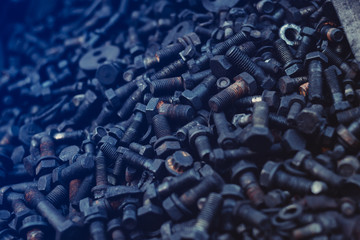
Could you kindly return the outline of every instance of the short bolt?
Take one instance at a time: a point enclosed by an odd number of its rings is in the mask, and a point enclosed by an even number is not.
[[[297,91],[297,90],[299,87],[301,85],[307,82],[308,80],[307,76],[303,76],[299,77],[291,78],[288,76],[284,76],[280,78],[278,83],[280,92],[283,94],[288,94]]]
[[[60,185],[55,186],[46,196],[46,198],[53,206],[57,208],[66,203],[69,194],[68,189],[67,189],[62,185],[58,184]]]
[[[168,78],[155,80],[151,82],[149,88],[150,88],[150,92],[155,96],[159,96],[168,94],[173,92],[177,90],[183,90],[183,85],[184,87],[183,80],[181,77],[171,77],[173,78]]]
[[[131,114],[137,103],[142,101],[143,96],[146,90],[147,90],[147,86],[145,82],[141,82],[143,83],[139,83],[138,89],[133,92],[129,98],[127,98],[127,99],[120,109],[117,114],[122,120],[126,120]]]
[[[232,167],[232,179],[242,187],[246,193],[246,194],[252,203],[256,206],[262,205],[264,202],[264,194],[261,188],[258,183],[256,175],[257,171],[257,169],[256,165],[244,160],[242,160]]]
[[[150,77],[150,80],[153,81],[158,79],[162,79],[166,78],[175,77],[179,74],[183,72],[186,68],[186,63],[184,60],[180,59],[177,60],[164,67]]]
[[[133,120],[128,127],[120,140],[120,142],[123,146],[127,146],[132,142],[133,142],[139,138],[139,134],[140,134],[143,127],[143,125],[145,121],[145,115],[146,109],[145,111],[146,106],[140,103],[137,103],[134,109],[134,116]]]
[[[218,112],[222,110],[227,106],[229,106],[236,100],[243,96],[248,94],[250,95],[254,94],[257,90],[257,85],[253,77],[249,74],[245,72],[240,74],[234,78],[235,82],[235,83],[231,84],[229,87],[221,91],[212,97],[210,98],[208,102],[210,107],[214,112]]]
[[[295,126],[296,124],[296,118],[299,113],[305,105],[305,99],[302,95],[296,94],[292,94],[289,103],[289,110],[287,115],[287,119],[288,123],[292,126]]]
[[[47,174],[45,173],[50,173],[53,168],[55,168],[58,164],[58,159],[55,155],[55,148],[53,139],[49,136],[45,136],[41,138],[40,143],[40,157],[37,164],[35,172],[37,176],[40,175]]]
[[[279,39],[275,41],[274,46],[282,63],[285,70],[285,72],[288,76],[292,77],[299,74],[301,72],[302,68],[299,64],[301,61],[295,59],[293,55],[285,41],[281,39]]]
[[[310,152],[306,151],[307,150],[302,150],[297,153],[292,160],[292,164],[297,167],[305,170],[311,174],[313,176],[329,184],[330,186],[339,187],[342,182],[343,182],[343,178],[339,176],[313,159]]]
[[[230,149],[235,147],[236,145],[236,135],[234,131],[232,131],[230,123],[228,122],[226,118],[225,113],[221,112],[222,113],[215,113],[213,114],[213,118],[216,128],[218,136],[217,143],[224,149]]]
[[[200,158],[201,159],[205,161],[208,161],[210,156],[211,150],[210,140],[209,138],[211,134],[211,130],[207,127],[203,125],[199,124],[198,124],[191,128],[190,128],[188,133],[189,135],[189,145],[195,147]]]

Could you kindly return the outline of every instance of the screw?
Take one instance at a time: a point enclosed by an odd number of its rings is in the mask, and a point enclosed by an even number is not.
[[[288,190],[288,191],[301,194],[309,193],[318,194],[327,190],[327,187],[325,183],[318,181],[311,181],[307,179],[301,177],[293,176],[287,173],[282,170],[282,164],[273,162],[268,160],[264,165],[260,175],[260,185],[270,189],[276,186],[282,189]]]
[[[311,153],[305,150],[304,150],[297,152],[297,153],[292,160],[292,164],[297,167],[302,168],[308,172],[313,176],[321,180],[322,180],[332,186],[336,187],[340,186],[340,185],[343,181],[342,177],[339,176],[314,160],[311,156]]]
[[[289,103],[289,111],[287,115],[287,119],[288,123],[292,126],[295,126],[296,124],[296,118],[299,113],[305,105],[305,99],[302,95],[296,94],[292,94],[294,95],[291,95]]]
[[[236,181],[243,188],[251,202],[256,206],[262,205],[264,202],[264,194],[262,190],[257,181],[255,174],[257,172],[257,168],[255,165],[248,162],[244,160],[242,160],[232,167],[232,179]]]
[[[168,94],[173,92],[177,90],[183,90],[183,79],[180,77],[171,77],[173,78],[168,78],[155,80],[150,82],[150,91],[154,96],[158,96]]]
[[[56,208],[52,205],[50,203],[37,189],[33,188],[28,188],[25,192],[25,199],[28,204],[33,207],[49,222],[56,231],[57,237],[59,239],[68,239],[72,237],[79,236],[79,228],[74,223],[69,220],[66,220],[66,218],[60,214]]]
[[[105,96],[107,100],[111,105],[114,109],[116,109],[122,105],[122,100],[126,99],[129,95],[135,91],[137,87],[137,81],[132,81],[128,83],[127,83],[120,87],[114,90],[111,88],[107,89],[105,92]]]
[[[181,75],[182,80],[183,78],[184,88],[187,89],[192,89],[200,83],[203,79],[211,74],[211,69],[208,69],[200,72],[189,74],[191,73],[187,72]]]
[[[60,185],[55,186],[46,196],[46,198],[53,206],[57,208],[61,206],[62,204],[66,203],[69,193],[67,189],[63,186],[59,184]]]
[[[336,67],[334,66],[330,66],[332,67],[326,68],[324,72],[326,79],[326,81],[330,89],[330,92],[333,100],[333,104],[332,108],[333,112],[337,113],[337,112],[346,110],[350,108],[350,104],[346,101],[343,100],[344,98],[343,94],[340,88],[336,72]]]
[[[313,36],[314,38],[315,33],[315,29],[314,29],[307,27],[303,27],[301,31],[302,36],[303,35],[301,39],[300,45],[299,45],[295,55],[296,60],[297,59],[304,59],[306,55],[311,47],[312,41]]]
[[[265,75],[265,74],[262,69],[251,60],[248,55],[241,51],[239,47],[233,46],[226,52],[225,56],[228,61],[237,67],[240,71],[247,72],[252,75],[263,89],[270,90],[275,85],[275,81],[270,77]]]
[[[121,228],[121,223],[119,219],[117,218],[111,219],[113,220],[108,221],[107,226],[107,233],[113,238],[111,239],[118,240],[126,240],[125,236]]]
[[[196,205],[197,200],[202,197],[206,195],[210,192],[220,190],[223,184],[223,179],[217,174],[215,173],[206,177],[197,185],[184,193],[179,197],[174,193],[163,201],[162,205],[165,210],[173,221],[178,221],[182,219],[187,216],[191,216],[193,212],[189,211]]]
[[[277,52],[285,70],[285,72],[288,76],[293,77],[296,75],[300,75],[298,74],[302,71],[302,67],[300,64],[301,61],[295,59],[285,41],[281,39],[279,39],[275,41],[274,45],[275,49]]]
[[[139,83],[138,89],[133,92],[129,98],[127,98],[127,99],[118,112],[117,115],[123,120],[127,119],[131,114],[132,113],[134,108],[138,102],[142,101],[143,96],[146,90],[147,90],[147,86],[146,83],[142,82],[143,83]]]
[[[216,128],[218,136],[217,143],[224,149],[230,149],[235,147],[237,142],[236,139],[237,136],[235,131],[231,131],[230,124],[227,120],[225,115],[226,114],[222,112],[220,113],[215,113],[212,115]]]
[[[171,77],[175,77],[178,74],[184,71],[186,67],[186,63],[184,60],[180,59],[178,60],[177,60],[164,67],[150,77],[150,80],[153,81],[158,79],[162,79]]]
[[[227,88],[221,91],[209,99],[209,105],[212,111],[217,112],[221,111],[226,106],[228,106],[237,99],[241,97],[246,94],[250,94],[251,95],[257,91],[257,87],[254,78],[250,75],[245,72],[240,74],[234,78],[235,82],[235,83],[232,84]]]
[[[142,129],[142,126],[145,120],[145,115],[146,109],[145,111],[146,106],[140,103],[137,103],[134,109],[134,116],[133,120],[130,124],[130,125],[126,130],[124,134],[120,140],[120,143],[124,145],[125,146],[127,146],[138,138],[140,133]]]
[[[209,139],[211,132],[209,128],[204,126],[200,124],[198,124],[190,128],[188,133],[189,135],[189,145],[191,146],[195,146],[195,147],[200,158],[201,159],[205,161],[208,161],[210,157],[211,150],[210,139]]]
[[[303,76],[299,77],[291,78],[288,76],[284,76],[280,78],[278,83],[279,85],[279,89],[282,94],[288,94],[293,92],[297,90],[299,86],[307,82],[308,80],[307,76]]]

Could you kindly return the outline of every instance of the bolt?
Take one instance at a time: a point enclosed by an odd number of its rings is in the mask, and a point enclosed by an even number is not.
[[[207,127],[203,125],[199,124],[198,124],[190,128],[188,133],[189,135],[189,145],[195,147],[200,158],[201,159],[205,161],[208,161],[210,157],[211,149],[210,140],[209,138],[211,134],[211,130]]]
[[[113,240],[126,240],[126,239],[121,227],[121,223],[119,219],[117,218],[115,218],[108,221],[107,226],[107,233],[111,236]]]
[[[164,67],[150,77],[150,80],[153,81],[158,79],[162,79],[176,76],[182,72],[186,69],[186,63],[184,60],[180,59],[178,60],[177,60]]]
[[[106,239],[105,228],[105,222],[107,219],[107,215],[105,210],[101,207],[96,205],[91,205],[93,206],[88,206],[84,209],[82,210],[85,218],[85,224],[89,225],[90,236],[95,240],[99,240]]]
[[[235,104],[241,108],[244,108],[251,107],[257,102],[264,101],[268,104],[270,108],[274,109],[278,109],[279,105],[279,96],[277,92],[273,91],[264,90],[262,93],[262,95],[256,95],[243,97],[236,101]]]
[[[311,153],[305,150],[304,150],[297,152],[297,154],[293,158],[291,163],[295,166],[299,168],[302,168],[308,172],[313,176],[327,183],[332,186],[337,187],[339,187],[342,182],[343,182],[343,178],[337,175],[333,172],[322,165],[320,164],[312,158]]]
[[[301,39],[300,45],[299,45],[295,55],[296,60],[297,59],[304,59],[309,50],[310,50],[311,46],[313,40],[312,39],[315,35],[315,29],[308,27],[303,27],[301,31],[302,36],[303,35]]]
[[[289,111],[287,115],[287,120],[291,127],[296,125],[296,118],[299,113],[305,105],[305,99],[302,95],[296,94],[292,94],[290,98],[289,105]]]
[[[129,144],[129,149],[135,152],[136,152],[141,155],[148,158],[152,158],[154,155],[154,150],[152,146],[150,145],[142,145],[138,143],[134,142],[133,142]]]
[[[162,158],[170,155],[181,148],[179,142],[177,138],[172,136],[171,130],[168,122],[166,117],[164,115],[158,114],[152,118],[152,123],[155,134],[157,138],[156,142],[154,144],[155,151],[157,155],[158,156]]]
[[[187,89],[192,89],[200,83],[203,79],[211,74],[211,69],[208,69],[200,72],[189,74],[191,73],[187,72],[181,75],[182,80],[183,78],[184,88]]]
[[[39,176],[49,173],[56,167],[59,160],[58,159],[55,155],[54,143],[53,139],[49,136],[43,136],[40,141],[40,157],[38,160],[35,171],[36,175]]]
[[[60,185],[55,186],[46,196],[46,198],[53,206],[57,208],[61,206],[63,204],[65,204],[68,198],[69,193],[67,189],[63,186],[59,184]]]
[[[155,80],[150,82],[150,91],[154,96],[158,96],[168,94],[173,92],[177,90],[183,90],[183,79],[180,77],[171,77],[173,78],[168,78]]]
[[[38,215],[31,215],[23,219],[21,228],[19,229],[20,235],[25,237],[26,239],[37,240],[42,240],[46,239],[46,236],[49,231],[49,227],[47,222],[46,222],[44,218]]]
[[[73,179],[78,177],[82,177],[89,173],[93,170],[94,166],[94,162],[93,157],[91,154],[87,153],[78,157],[76,162],[75,162],[69,166],[62,165],[59,167],[55,168],[52,172],[52,177],[53,183],[61,183],[62,185],[66,185]]]
[[[84,177],[80,185],[76,191],[76,192],[72,200],[71,204],[75,209],[79,209],[79,206],[80,200],[86,198],[90,193],[94,183],[94,176],[95,175],[91,174],[85,177]]]
[[[264,198],[265,204],[268,207],[272,208],[284,205],[286,203],[289,201],[291,196],[289,192],[287,191],[283,191],[279,189],[275,189],[275,190],[270,191],[266,194]]]
[[[217,191],[221,190],[223,183],[223,179],[217,174],[215,173],[206,177],[197,185],[184,193],[179,197],[174,193],[163,201],[162,205],[165,210],[173,221],[178,221],[186,217],[192,216],[193,214],[190,209],[193,209],[196,204],[197,200],[204,196],[213,191],[217,192]]]
[[[253,116],[252,117],[252,125],[244,129],[240,136],[240,141],[250,148],[252,150],[257,152],[269,150],[273,142],[273,137],[268,128],[268,115],[269,111],[267,103],[263,101],[261,101],[254,104]]]
[[[129,98],[127,98],[127,99],[120,109],[117,114],[122,120],[126,120],[131,114],[133,111],[133,110],[138,102],[142,101],[143,96],[146,90],[147,90],[147,86],[145,82],[139,83],[138,88],[138,89],[133,92]]]
[[[226,106],[230,106],[232,102],[233,102],[246,94],[252,95],[253,94],[257,91],[257,88],[256,83],[253,77],[249,74],[245,72],[238,75],[234,78],[235,82],[235,83],[231,84],[229,87],[221,91],[209,99],[208,103],[212,111],[217,112],[223,110]]]
[[[95,174],[96,178],[96,186],[91,189],[92,193],[94,194],[94,198],[97,199],[101,198],[105,195],[105,191],[106,191],[108,185],[106,167],[107,167],[106,162],[106,160],[104,154],[100,151],[99,151],[96,156],[95,159],[95,164],[96,170]]]
[[[228,122],[226,118],[225,113],[221,112],[222,113],[215,113],[212,115],[216,128],[218,136],[217,141],[220,146],[224,149],[231,149],[235,147],[237,142],[236,140],[237,134],[235,131],[232,131],[230,123]]]
[[[66,218],[60,214],[56,208],[52,205],[50,203],[37,189],[33,188],[28,188],[25,192],[25,199],[27,203],[38,211],[51,225],[56,231],[57,239],[67,239],[75,237],[79,237],[79,228],[74,223],[69,220],[66,220]]]
[[[347,149],[351,151],[355,151],[360,145],[359,136],[360,138],[360,120],[357,120],[353,122],[346,128],[344,125],[340,124],[336,130],[338,137],[339,142]]]
[[[122,219],[121,217],[123,227],[127,230],[134,230],[137,225],[138,220],[137,219],[137,209],[139,204],[139,200],[134,198],[126,198],[119,208],[119,209],[122,213]]]
[[[346,124],[350,123],[356,120],[360,115],[360,107],[356,107],[349,109],[338,113],[337,112],[336,117],[339,123]]]
[[[326,46],[322,48],[322,53],[326,55],[331,63],[335,65],[342,70],[345,75],[346,78],[354,79],[356,75],[356,72],[342,59],[338,56],[336,52],[333,51],[330,47]]]
[[[192,168],[192,169],[188,170],[181,174],[174,177],[169,181],[164,181],[160,184],[158,186],[156,189],[157,193],[161,200],[167,197],[172,194],[171,193],[175,192],[180,189],[185,189],[199,182],[200,182],[200,174]]]
[[[302,66],[300,64],[301,61],[295,59],[285,41],[281,39],[279,39],[275,41],[274,45],[275,49],[277,52],[285,70],[285,72],[288,76],[293,77],[300,74],[302,70]]]
[[[182,142],[184,142],[187,138],[189,129],[197,125],[197,124],[206,125],[209,117],[209,112],[205,110],[200,110],[196,113],[198,114],[197,117],[194,118],[194,120],[189,122],[177,130],[176,135],[177,138]]]
[[[234,206],[233,213],[234,217],[241,219],[245,223],[253,226],[264,231],[268,231],[271,227],[270,223],[270,219],[264,213],[253,208],[248,202],[244,201],[239,201],[235,207]]]
[[[268,76],[266,76],[262,69],[251,60],[248,55],[241,51],[239,47],[233,46],[226,52],[225,56],[228,61],[237,67],[240,71],[244,72],[248,72],[250,74],[255,78],[257,82],[263,89],[270,90],[274,87],[275,83],[274,79]]]
[[[339,175],[345,177],[349,177],[355,174],[360,168],[360,163],[358,159],[356,157],[349,155],[350,156],[346,156],[342,159],[337,162],[337,168],[336,168]]]
[[[326,81],[330,89],[330,91],[333,101],[332,111],[336,113],[342,111],[346,110],[350,108],[350,104],[348,102],[343,100],[344,98],[341,88],[340,88],[336,72],[336,67],[334,66],[330,66],[332,67],[326,68],[324,72],[326,79]]]
[[[193,162],[194,161],[192,157],[188,152],[182,150],[178,150],[180,151],[177,151],[173,154],[168,157],[165,162],[165,166],[168,172],[173,175],[176,176],[181,174],[192,166]]]
[[[307,107],[302,110],[297,116],[296,121],[297,128],[302,132],[309,135],[314,134],[319,128],[324,121],[324,120],[323,116],[322,118],[323,106],[318,104],[314,104],[310,106],[312,107]]]
[[[100,65],[97,69],[96,74],[97,79],[101,82],[100,83],[106,86],[109,86],[115,84],[118,80],[119,82],[119,78],[121,75],[122,71],[121,62],[117,60],[109,60],[111,61],[106,61]]]
[[[138,138],[141,132],[143,124],[145,120],[145,118],[146,106],[140,103],[137,103],[134,109],[134,116],[133,120],[130,124],[129,126],[120,140],[120,143],[125,146],[127,146]]]
[[[353,103],[356,99],[356,94],[354,90],[354,82],[350,79],[348,78],[343,80],[343,84],[345,99],[350,102]]]
[[[288,76],[284,76],[280,78],[278,83],[280,92],[285,95],[296,91],[300,86],[301,85],[307,82],[308,80],[307,76],[303,76],[299,77],[291,78]]]
[[[137,81],[132,81],[128,83],[127,83],[120,87],[115,90],[114,90],[111,88],[107,89],[105,92],[105,96],[107,100],[111,105],[114,109],[115,109],[119,108],[122,104],[122,100],[126,99],[126,98],[136,90],[137,86]]]
[[[195,110],[199,110],[203,107],[203,103],[209,96],[212,91],[217,80],[215,76],[213,75],[208,75],[203,81],[194,88],[191,90],[187,89],[183,91],[180,97],[180,101],[185,104],[192,106]]]
[[[330,21],[324,17],[323,17],[318,24],[316,28],[317,28],[317,30],[321,35],[329,40],[329,41],[338,43],[342,41],[344,37],[344,35],[343,31],[338,28],[337,27],[335,23]]]
[[[242,160],[232,167],[232,179],[239,183],[239,184],[245,191],[248,197],[255,206],[263,205],[264,201],[264,194],[262,190],[257,181],[256,175],[255,175],[257,171],[257,167],[255,165],[248,162],[244,160]]]
[[[327,186],[325,183],[318,181],[311,181],[302,177],[294,176],[287,173],[282,170],[283,165],[279,163],[271,162],[273,161],[268,161],[264,165],[260,175],[260,185],[270,189],[274,188],[275,186],[295,193],[303,194],[310,193],[314,194],[318,194],[327,190]]]

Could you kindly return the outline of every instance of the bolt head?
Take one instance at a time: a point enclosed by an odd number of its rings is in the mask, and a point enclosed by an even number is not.
[[[149,170],[153,173],[154,173],[155,176],[162,176],[164,174],[165,168],[164,164],[164,160],[160,159],[155,159],[151,165],[150,169]]]
[[[306,26],[302,28],[301,33],[303,35],[310,36],[310,37],[315,35],[316,34],[316,30],[314,28],[306,27]]]
[[[111,88],[110,88],[105,91],[105,96],[107,100],[114,108],[120,105],[120,100],[118,96],[116,95],[115,91]]]
[[[302,107],[306,106],[305,105],[305,97],[302,95],[295,93],[292,94],[288,96],[290,96],[289,105],[290,106],[294,103],[296,102],[300,104],[301,104]]]
[[[47,174],[40,177],[37,182],[37,187],[39,191],[44,192],[50,192],[52,185],[52,174]],[[53,172],[55,170],[54,168]]]
[[[238,181],[239,177],[245,172],[251,172],[256,173],[257,169],[256,165],[254,163],[250,163],[250,162],[243,160],[241,160],[231,168],[231,177],[233,181]]]
[[[297,130],[293,129],[289,129],[284,133],[281,144],[284,149],[288,152],[293,153],[297,151],[299,151],[305,148],[306,144],[306,140],[305,139]]]
[[[302,71],[303,71],[303,67],[302,64],[298,63],[293,63],[295,64],[289,65],[289,66],[285,68],[285,72],[288,76],[293,77],[301,75]]]
[[[224,55],[217,55],[210,59],[210,68],[212,72],[212,74],[218,78],[223,77],[232,77],[233,70],[234,68],[232,64],[226,59]]]
[[[137,103],[135,106],[134,110],[132,111],[135,112],[140,112],[145,114],[146,112],[146,105],[145,105],[141,103]]]
[[[177,151],[166,159],[165,166],[169,173],[175,176],[179,175],[181,174],[192,166],[194,160],[193,159],[191,155],[184,151],[180,150],[178,151]]]
[[[269,107],[273,109],[277,109],[280,103],[280,99],[279,94],[275,91],[264,90],[262,94],[262,101],[265,101],[268,105]]]
[[[276,81],[269,75],[268,75],[264,78],[262,78],[261,87],[266,90],[269,90],[273,89],[274,85],[275,87]]]
[[[267,127],[253,126],[248,125],[250,126],[246,128],[243,131],[240,136],[241,142],[252,150],[257,152],[261,151],[265,151],[269,150],[272,144],[274,139],[272,135]]]
[[[146,117],[149,123],[153,122],[152,121],[152,119],[157,113],[157,106],[160,100],[159,98],[151,98],[147,104],[145,109]]]
[[[301,13],[300,12],[298,8],[294,7],[288,7],[290,8],[286,8],[287,19],[291,22],[292,22],[296,23],[301,21],[302,19]]]
[[[243,196],[242,190],[240,186],[236,184],[225,184],[222,189],[221,194],[224,200],[225,199],[231,199],[240,200],[244,199],[244,194]]]
[[[195,142],[195,139],[199,136],[210,136],[211,132],[210,128],[207,127],[201,124],[198,124],[189,129],[188,133],[189,137],[188,135],[190,145],[194,146]]]
[[[175,203],[172,198],[174,197],[177,198],[177,196],[174,196],[174,193],[172,196],[167,198],[163,201],[162,205],[167,214],[169,215],[172,220],[177,221],[181,220],[184,216],[184,215],[180,209],[179,209]]]
[[[236,76],[234,78],[235,81],[240,80],[242,80],[246,82],[248,86],[249,90],[249,93],[247,94],[251,95],[255,94],[257,91],[257,85],[256,81],[253,76],[252,76],[248,73],[247,72],[243,72]]]
[[[60,166],[55,168],[54,170],[53,168],[52,175],[52,180],[54,184],[57,184],[61,182],[61,173],[63,169],[67,167],[67,165],[65,164],[61,165]]]
[[[165,158],[181,148],[180,144],[178,141],[174,141],[168,140],[162,143],[155,148],[156,155],[161,158]]]
[[[305,65],[307,66],[310,62],[310,61],[314,60],[318,60],[324,63],[328,63],[328,59],[326,55],[321,52],[317,51],[313,52],[311,52],[306,55],[305,60]]]
[[[272,184],[273,178],[273,177],[278,169],[279,169],[281,165],[282,164],[271,161],[267,161],[263,167],[263,168],[260,174],[260,185],[266,187],[266,188],[270,188]]]
[[[36,167],[35,172],[36,176],[41,176],[45,174],[51,173],[53,169],[57,167],[58,166],[56,157],[55,157],[45,156],[47,157],[40,158],[40,159]]]
[[[302,151],[298,151],[295,155],[291,161],[291,163],[295,166],[299,168],[301,167],[304,161],[305,160],[310,157],[311,157],[311,153],[309,151],[305,150],[300,150]]]
[[[323,119],[321,115],[317,112],[310,108],[304,108],[297,116],[296,123],[299,130],[306,134],[310,134],[314,133],[317,129],[319,125],[322,121]]]
[[[284,76],[280,78],[278,83],[279,89],[282,94],[286,94],[295,91],[295,87],[296,87],[293,80],[290,76]]]
[[[194,109],[198,110],[201,109],[202,105],[202,102],[200,98],[194,93],[190,90],[187,89],[182,92],[180,98],[180,102],[186,105],[191,105]]]

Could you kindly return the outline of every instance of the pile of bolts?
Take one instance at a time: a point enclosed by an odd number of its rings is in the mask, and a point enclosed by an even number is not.
[[[24,239],[31,240],[54,239],[132,239],[212,239],[221,240],[244,239],[267,239],[271,240],[294,239],[331,240],[360,239],[360,95],[359,68],[330,0],[262,0],[258,1],[222,0],[121,0],[65,0],[59,2],[51,14],[38,21],[13,24],[5,49],[7,65],[1,73],[0,166],[0,239]]]

